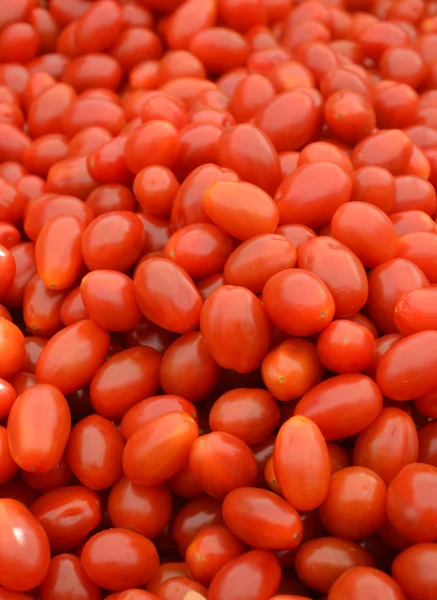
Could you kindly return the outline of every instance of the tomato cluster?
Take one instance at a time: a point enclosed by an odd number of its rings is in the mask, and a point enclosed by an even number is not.
[[[183,600],[189,592],[215,600],[437,600],[437,0],[0,0],[0,600]]]

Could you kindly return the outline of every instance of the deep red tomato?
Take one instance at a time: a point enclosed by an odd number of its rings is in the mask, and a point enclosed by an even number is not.
[[[431,283],[437,283],[437,272],[433,258],[435,251],[437,238],[433,232],[424,231],[410,233],[401,237],[399,247],[398,256],[411,262],[421,270]]]
[[[31,387],[20,395],[13,405],[9,414],[7,429],[10,451],[15,462],[25,471],[45,472],[55,468],[60,461],[66,447],[70,432],[71,418],[68,404],[62,393],[55,386],[44,384],[38,384]]]
[[[379,597],[394,600],[406,600],[406,597],[399,585],[389,576],[381,571],[370,567],[362,566],[355,566],[347,571],[335,582],[330,591],[328,597],[329,600],[344,600],[349,597],[355,600],[365,600],[370,597],[375,598]]]
[[[188,460],[192,446],[198,436],[198,425],[186,412],[174,411],[155,418],[144,425],[132,434],[127,441],[123,454],[122,464],[124,473],[131,481],[140,485],[156,485],[162,483],[182,469]]]
[[[317,385],[303,396],[296,406],[295,414],[305,416],[312,420],[320,429],[326,440],[336,440],[354,435],[366,429],[382,410],[382,395],[374,381],[365,375],[353,374],[346,374],[330,378]]]
[[[205,495],[187,502],[175,517],[172,527],[172,535],[182,555],[185,555],[187,548],[199,532],[213,525],[223,524],[223,519],[221,510],[222,502],[208,495]]]
[[[212,293],[206,300],[200,315],[200,330],[210,352],[217,364],[224,368],[232,369],[240,373],[249,373],[259,367],[268,349],[270,342],[270,326],[266,312],[260,300],[250,291],[244,287],[224,285]],[[228,335],[230,331],[234,332],[233,336]]]
[[[222,510],[224,521],[231,531],[241,540],[250,547],[254,547],[262,549],[294,549],[300,544],[303,533],[303,525],[296,510],[285,500],[270,491],[247,487],[240,487],[229,492],[224,501]]]
[[[126,529],[114,528],[95,534],[85,545],[81,554],[82,565],[88,577],[100,587],[104,587],[113,591],[122,591],[130,588],[144,585],[156,571],[159,565],[159,558],[154,544],[142,535]],[[116,563],[113,559],[114,553],[119,554]]]
[[[196,597],[205,598],[208,592],[207,588],[198,582],[189,577],[175,577],[169,579],[163,583],[159,587],[156,592],[158,598],[162,600],[184,600],[190,592],[196,593]],[[198,593],[201,596],[197,596]]]
[[[42,495],[31,505],[30,511],[42,526],[48,537],[52,552],[57,553],[73,549],[81,543],[97,526],[100,522],[102,515],[100,498],[94,491],[82,486],[71,486],[57,488]]]
[[[194,477],[206,493],[214,497],[222,499],[232,490],[242,487],[251,486],[255,483],[257,476],[257,466],[255,458],[249,446],[234,435],[224,432],[214,432],[199,437],[193,442],[189,457],[189,464]]]
[[[8,433],[6,428],[0,425],[0,485],[7,482],[16,474],[18,470],[18,466],[11,456],[10,447],[9,449]]]
[[[434,307],[434,299],[437,299],[437,288],[432,287],[408,291],[402,295],[395,307],[394,316],[395,324],[402,335],[408,335],[430,329],[436,329]]]
[[[2,535],[0,539],[0,559],[2,566],[0,578],[0,584],[13,591],[28,591],[40,585],[47,573],[50,561],[50,548],[48,538],[42,527],[21,502],[8,498],[0,498],[0,519]]]
[[[400,175],[404,173],[410,159],[413,149],[413,143],[409,137],[402,131],[397,129],[390,129],[377,132],[365,138],[356,145],[351,155],[351,159],[356,169],[366,166],[377,166],[385,168],[394,175]]]
[[[358,373],[366,371],[373,359],[376,351],[376,342],[371,332],[365,327],[356,322],[339,319],[331,323],[326,329],[321,332],[317,342],[317,354],[321,362],[326,368],[335,373]]]
[[[392,571],[393,577],[408,597],[414,597],[420,600],[425,600],[427,596],[434,594],[437,589],[437,580],[436,575],[432,567],[437,553],[437,548],[436,544],[417,544],[405,550],[398,555],[393,562],[392,567]]]
[[[6,318],[0,318],[0,354],[4,357],[0,365],[0,377],[7,378],[18,372],[24,366],[26,359],[25,339],[19,328]]]
[[[73,595],[79,600],[100,600],[100,591],[97,585],[90,580],[86,574],[81,562],[80,558],[72,554],[60,554],[51,560],[47,575],[40,587],[41,600],[63,600]]]

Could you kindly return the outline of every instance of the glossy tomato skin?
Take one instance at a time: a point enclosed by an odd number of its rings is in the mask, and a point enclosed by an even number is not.
[[[61,600],[68,597],[73,594],[79,599],[88,600],[100,600],[100,591],[97,585],[92,582],[87,576],[82,566],[80,558],[72,554],[61,554],[51,559],[49,570],[46,577],[40,587],[40,591],[42,600]]]
[[[123,417],[126,412],[142,399],[150,396],[158,391],[158,380],[161,357],[160,352],[148,347],[136,346],[117,353],[106,361],[98,370],[91,381],[90,390],[91,405],[98,414],[112,420],[118,420]]]
[[[184,333],[196,328],[199,320],[202,303],[200,295],[191,278],[184,269],[169,259],[152,256],[139,265],[135,272],[134,279],[135,292],[138,303],[142,312],[146,318],[167,330],[179,333]]]
[[[9,414],[8,423],[8,432],[9,446],[14,460],[23,470],[28,471],[46,472],[54,468],[60,461],[64,452],[70,434],[71,422],[70,410],[66,400],[62,393],[52,385],[38,384],[31,387],[20,395],[15,402]]]
[[[79,481],[88,488],[99,491],[112,486],[122,476],[122,467],[121,462],[124,445],[123,439],[116,426],[108,420],[98,415],[90,415],[78,422],[72,429],[67,448],[67,458],[71,469]]]
[[[80,293],[86,310],[91,319],[98,325],[104,329],[114,331],[122,331],[129,330],[138,325],[142,317],[135,295],[133,281],[126,275],[117,271],[103,270],[89,272],[83,279],[80,286]]]
[[[0,583],[12,591],[28,591],[39,585],[46,576],[50,561],[50,548],[48,539],[42,527],[22,503],[12,499],[1,498],[0,503],[0,517],[2,533],[0,545],[0,558],[3,567],[0,578]],[[23,555],[24,550],[28,551]]]
[[[23,335],[16,325],[6,318],[2,318],[0,321],[0,348],[4,359],[0,367],[0,377],[5,378],[12,376],[19,371],[23,367],[26,360],[26,353],[24,336]]]
[[[329,600],[342,600],[349,597],[355,600],[365,600],[368,596],[386,598],[392,600],[406,600],[406,597],[399,585],[389,576],[383,572],[373,568],[365,566],[356,566],[345,572],[335,583],[332,587],[328,596]]]
[[[296,251],[291,242],[283,236],[276,234],[265,234],[251,238],[236,248],[229,256],[224,267],[224,277],[232,285],[240,285],[255,293],[261,293],[266,282],[277,272],[294,267],[296,260]]]
[[[333,535],[352,540],[360,540],[371,535],[380,529],[386,519],[386,509],[387,489],[381,478],[371,470],[361,467],[349,467],[340,470],[332,476],[327,497],[321,507],[319,513],[323,524],[327,531]]]
[[[303,416],[294,416],[283,424],[278,433],[273,454],[273,468],[280,488],[284,496],[292,506],[299,510],[313,510],[319,507],[325,499],[328,492],[330,477],[330,460],[327,446],[320,430],[314,422]]]
[[[323,537],[305,542],[296,552],[295,569],[300,579],[311,588],[320,593],[327,594],[337,579],[349,569],[358,566],[374,567],[375,565],[370,553],[352,541],[334,537]]]
[[[255,483],[257,476],[257,465],[252,451],[244,442],[233,435],[225,432],[214,432],[199,437],[193,444],[190,452],[189,461],[190,468],[196,480],[205,492],[216,498],[222,499],[232,490],[240,487],[251,486]]]
[[[130,588],[144,585],[155,572],[159,565],[159,558],[155,547],[151,541],[135,532],[124,529],[115,528],[98,533],[88,540],[81,553],[81,562],[88,577],[99,586],[114,591],[122,591]],[[118,553],[118,559],[115,564],[113,558],[114,553]]]
[[[415,543],[434,542],[437,538],[437,531],[435,523],[435,515],[437,510],[434,491],[437,485],[437,468],[423,463],[414,463],[404,467],[392,481],[389,487],[387,498],[387,515],[390,522],[403,536]]]
[[[126,477],[122,477],[111,489],[108,499],[108,514],[115,527],[124,527],[135,531],[149,538],[154,538],[162,532],[170,521],[172,514],[172,494],[165,485],[147,486],[140,486],[129,481]]]
[[[338,165],[328,162],[318,162],[303,165],[299,167],[282,182],[275,195],[275,199],[278,205],[281,225],[297,223],[316,229],[328,224],[338,208],[350,200],[352,192],[352,182],[350,176]],[[324,186],[311,187],[311,181],[320,180],[325,182]]]
[[[400,258],[396,258],[376,267],[371,273],[369,277],[369,292],[366,307],[370,317],[380,332],[384,333],[394,333],[398,331],[394,320],[394,310],[397,303],[403,294],[409,291],[416,289],[424,288],[429,286],[429,282],[426,276],[422,270],[411,261]]]
[[[234,435],[249,445],[253,445],[262,442],[272,434],[279,422],[280,412],[276,401],[272,395],[264,389],[237,388],[222,395],[214,403],[209,414],[209,424],[212,431],[224,431]]]
[[[49,539],[50,545],[53,553],[65,552],[73,549],[81,543],[89,533],[93,531],[100,522],[102,515],[100,498],[96,493],[82,486],[71,486],[54,489],[40,496],[30,507],[30,511],[43,527]]]
[[[37,363],[35,372],[38,381],[55,385],[62,393],[68,394],[78,390],[89,382],[104,361],[109,347],[109,334],[89,320],[84,320],[69,326],[59,332],[49,340],[41,353]],[[75,356],[71,354],[71,348],[75,348]]]
[[[353,460],[354,465],[364,466],[372,470],[380,476],[388,486],[405,465],[416,462],[419,454],[419,442],[415,424],[411,417],[404,411],[395,407],[385,407],[369,427],[360,433],[354,445]],[[385,456],[387,460],[381,461],[381,456]]]
[[[157,589],[157,597],[163,600],[171,600],[174,598],[182,598],[190,592],[200,594],[202,598],[206,596],[208,592],[207,588],[198,582],[189,577],[175,577],[167,580]]]
[[[224,525],[221,509],[222,502],[208,495],[204,495],[189,501],[182,508],[175,517],[172,527],[172,535],[182,555],[185,555],[187,549],[197,534],[208,527],[215,525]]]
[[[290,335],[295,336],[308,336],[323,330],[333,319],[335,310],[334,301],[330,291],[320,277],[308,271],[301,269],[287,269],[272,276],[265,285],[263,291],[263,303],[268,316],[273,324]]]
[[[212,581],[209,589],[208,596],[209,600],[219,600],[226,597],[229,600],[236,600],[250,586],[252,600],[266,600],[272,597],[278,589],[281,577],[281,569],[279,563],[272,552],[264,550],[252,550],[231,561],[219,571]]]
[[[437,332],[430,330],[416,333],[400,340],[389,349],[380,360],[377,366],[376,381],[383,394],[389,398],[400,401],[410,400],[432,392],[437,386],[437,375],[435,371],[436,365],[434,361],[434,347],[437,347]]]
[[[321,362],[326,368],[335,373],[359,373],[365,371],[371,363],[374,357],[376,349],[376,342],[371,332],[366,328],[358,323],[343,319],[339,319],[332,323],[321,333],[317,342],[317,354]]]
[[[12,458],[9,446],[8,438],[8,434],[6,428],[0,425],[0,458],[1,462],[0,467],[0,484],[6,483],[16,474],[18,470],[18,466]]]
[[[419,289],[407,292],[400,298],[395,307],[394,316],[395,323],[400,333],[406,336],[421,331],[432,329],[436,329],[435,302],[437,299],[437,291],[435,287]]]
[[[353,374],[346,374],[330,378],[317,385],[302,398],[296,406],[295,415],[304,415],[317,424],[326,440],[334,440],[348,437],[364,430],[378,415],[382,408],[382,395],[375,382],[365,375]]]
[[[425,543],[418,544],[406,549],[397,556],[393,562],[392,567],[392,576],[408,597],[415,597],[419,600],[424,600],[430,595],[434,594],[437,588],[437,581],[435,572],[432,566],[436,557],[437,549],[436,544]]]
[[[319,276],[327,286],[333,297],[335,304],[335,317],[344,318],[353,315],[361,309],[366,302],[368,294],[368,283],[366,273],[362,264],[358,259],[356,255],[340,242],[326,236],[320,236],[309,241],[298,250],[298,267],[309,271]]]
[[[140,485],[157,485],[174,475],[183,468],[187,461],[192,446],[198,436],[199,429],[197,423],[187,414],[183,412],[170,412],[154,419],[140,428],[129,437],[124,450],[122,462],[125,475],[132,481]]]
[[[224,285],[211,294],[205,302],[200,315],[200,330],[212,356],[218,365],[224,368],[232,369],[240,373],[249,373],[259,366],[268,349],[270,342],[270,325],[264,308],[260,300],[251,292],[243,287]],[[229,331],[234,331],[233,336],[229,336]]]
[[[203,207],[208,217],[219,227],[233,237],[243,241],[264,233],[273,233],[279,224],[279,212],[276,204],[270,196],[260,188],[250,183],[240,182],[218,181],[210,186],[206,191],[203,198]]]
[[[413,144],[411,140],[403,131],[396,129],[382,130],[365,138],[356,145],[352,153],[351,158],[353,164],[356,169],[366,166],[379,166],[385,168],[394,175],[401,175],[405,170],[413,150]]]
[[[270,491],[247,487],[242,487],[229,492],[224,501],[222,510],[225,523],[236,536],[249,546],[267,550],[272,549],[294,549],[300,544],[303,532],[303,525],[296,510],[282,498]]]

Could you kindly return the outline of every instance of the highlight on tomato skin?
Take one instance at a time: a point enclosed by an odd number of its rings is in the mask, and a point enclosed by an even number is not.
[[[0,8],[0,600],[408,600],[437,599],[437,85],[437,0],[10,0]]]

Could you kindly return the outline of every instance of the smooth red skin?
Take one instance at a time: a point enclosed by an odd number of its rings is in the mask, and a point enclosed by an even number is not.
[[[229,103],[229,109],[236,119],[237,123],[248,123],[255,116],[257,112],[265,107],[276,96],[275,88],[272,82],[266,76],[256,73],[245,75],[239,82],[238,81]],[[278,79],[279,91],[288,91],[281,87],[281,78],[279,74]]]
[[[39,384],[31,387],[19,396],[10,410],[8,421],[8,437],[11,454],[15,462],[25,471],[31,471],[44,472],[53,469],[60,461],[64,452],[70,434],[71,422],[69,407],[65,398],[60,391],[53,386],[44,384]]]
[[[189,51],[199,58],[209,72],[220,74],[244,65],[249,54],[249,45],[243,36],[234,30],[222,27],[211,27],[197,33],[191,40],[189,46]]]
[[[153,538],[160,534],[169,523],[172,515],[172,498],[171,493],[165,485],[147,486],[140,486],[129,481],[126,477],[122,477],[111,489],[108,499],[108,514],[114,526],[127,528],[135,531],[149,538]]]
[[[434,309],[437,298],[437,288],[431,287],[406,292],[399,300],[396,305],[394,315],[394,320],[397,327],[401,334],[405,336],[425,330],[433,330],[437,328],[437,324]]]
[[[375,206],[360,202],[349,202],[338,209],[332,218],[331,227],[333,237],[345,245],[356,254],[365,267],[374,268],[380,264],[396,257],[399,245],[398,237],[392,222],[386,214]]]
[[[371,469],[381,477],[387,486],[404,467],[417,461],[419,453],[419,442],[415,424],[411,417],[403,409],[388,407],[383,409],[369,427],[360,433],[354,445],[353,458],[353,464]],[[380,459],[384,455],[384,460]]]
[[[162,358],[159,375],[160,386],[166,394],[180,396],[194,403],[206,398],[215,388],[219,380],[222,371],[213,358],[201,333],[193,332],[181,336],[167,348]]]
[[[149,579],[147,583],[147,587],[148,593],[155,593],[162,583],[174,577],[187,577],[187,568],[185,562],[165,562],[160,565],[154,575]]]
[[[119,135],[108,142],[89,155],[87,159],[87,167],[92,178],[99,183],[108,183],[115,182],[130,185],[133,179],[133,175],[127,168],[124,157],[124,150],[127,139],[125,135]],[[106,101],[101,101],[107,104],[111,104]]]
[[[298,403],[295,410],[295,415],[304,415],[317,424],[326,440],[336,440],[354,435],[366,429],[382,410],[382,395],[375,383],[368,376],[356,374],[346,374],[333,377],[322,382],[309,391]]]
[[[409,137],[402,131],[395,129],[382,130],[364,139],[356,145],[351,155],[351,159],[356,169],[366,166],[379,166],[385,168],[394,175],[401,175],[405,170],[412,154],[413,144]]]
[[[45,336],[49,336],[54,334],[62,328],[63,324],[60,314],[62,304],[66,296],[66,292],[61,290],[51,289],[47,287],[38,275],[35,275],[26,286],[23,301],[23,317],[27,327],[33,333]]]
[[[0,218],[4,221],[12,223],[16,223],[21,220],[25,209],[26,199],[11,182],[7,181],[4,177],[0,177],[0,188],[2,196],[0,206]]]
[[[271,598],[276,592],[279,586],[281,577],[281,569],[279,563],[272,552],[261,550],[252,550],[229,562],[226,566],[221,569],[213,579],[209,588],[208,597],[209,600],[219,600],[223,598],[230,600],[236,600],[243,594],[247,594],[248,585],[250,587],[252,600],[266,600]]]
[[[33,173],[42,177],[46,177],[49,170],[52,165],[59,160],[66,158],[68,149],[68,138],[61,134],[53,133],[41,137],[33,141],[26,149],[23,158],[24,165],[30,173]]]
[[[370,317],[380,332],[385,333],[393,333],[398,331],[394,320],[394,311],[397,303],[404,293],[417,289],[428,287],[429,282],[422,270],[417,266],[408,260],[401,258],[396,258],[377,267],[369,276],[369,293],[366,307]]]
[[[406,600],[406,597],[399,585],[390,577],[382,571],[369,567],[357,566],[345,572],[335,583],[332,587],[328,596],[329,600],[343,600],[349,597],[355,600],[366,600],[367,597],[383,597],[389,600]]]
[[[124,154],[127,167],[134,173],[138,173],[145,167],[155,164],[161,165],[171,169],[175,165],[178,158],[181,144],[178,133],[174,125],[169,122],[161,120],[153,120],[139,126],[138,128],[128,135]]]
[[[375,112],[370,100],[360,93],[347,89],[337,91],[327,98],[324,105],[324,117],[327,125],[331,133],[338,139],[343,142],[352,146],[368,136],[374,131],[379,114]],[[406,125],[410,124],[409,120]]]
[[[141,427],[130,436],[126,443],[122,460],[124,474],[133,482],[142,485],[158,485],[174,475],[184,467],[188,460],[190,450],[198,435],[199,431],[197,423],[185,412],[176,411],[161,415]]]
[[[47,575],[40,588],[41,600],[64,600],[71,597],[80,600],[100,600],[101,596],[98,586],[92,582],[87,576],[82,566],[80,558],[72,554],[60,554],[51,560],[49,569]]]
[[[299,510],[312,510],[319,507],[324,500],[328,492],[330,476],[330,462],[329,453],[321,432],[315,423],[305,417],[295,416],[285,422],[278,433],[273,454],[273,468],[278,483],[284,496],[292,506]]]
[[[426,232],[437,233],[437,225],[433,219],[427,214],[422,211],[411,210],[413,211],[406,211],[390,214],[390,218],[394,226],[396,232],[399,237],[410,233],[421,232]]]
[[[360,373],[366,371],[371,364],[375,354],[376,348],[375,338],[369,330],[360,324],[347,320],[336,320],[331,323],[320,335],[317,342],[317,354],[322,364],[330,371],[341,374],[346,373]]]
[[[85,263],[89,270],[106,269],[125,271],[129,269],[135,264],[142,254],[144,246],[144,230],[140,219],[134,214],[127,211],[116,211],[100,215],[86,229],[82,239],[82,252]]]
[[[313,590],[322,593],[327,594],[337,579],[350,568],[359,566],[374,567],[375,563],[370,553],[353,542],[335,537],[322,537],[304,543],[297,551],[295,561],[295,569],[300,579]]]
[[[272,395],[279,400],[285,402],[298,399],[316,385],[322,381],[324,369],[317,355],[315,347],[310,341],[297,338],[293,338],[284,341],[271,350],[265,357],[262,363],[261,370],[264,383]]]
[[[230,561],[244,553],[245,549],[244,543],[240,540],[228,529],[221,525],[213,525],[204,529],[197,534],[188,547],[186,553],[186,567],[191,576],[205,585],[209,585],[211,581],[218,571]]]
[[[437,467],[436,439],[436,421],[432,421],[418,429],[419,447],[419,451],[418,462],[425,463],[435,467]]]
[[[109,347],[109,334],[89,320],[84,320],[69,326],[54,335],[48,342],[41,353],[36,366],[35,373],[38,380],[43,383],[49,383],[55,386],[64,394],[69,394],[88,384],[104,361]],[[71,348],[75,348],[75,354],[71,355]]]
[[[36,364],[43,347],[46,345],[47,341],[45,338],[36,336],[25,336],[26,362],[22,368],[27,372],[34,373]]]
[[[0,271],[1,275],[0,290],[0,297],[7,293],[13,282],[15,278],[16,272],[16,267],[15,262],[13,256],[6,247],[0,245]]]
[[[65,83],[56,83],[34,98],[29,108],[28,115],[29,130],[32,136],[36,138],[53,133],[64,133],[62,123],[63,116],[65,112],[70,106],[76,97],[76,93],[72,86]]]
[[[400,242],[398,256],[414,263],[418,268],[422,270],[431,283],[437,283],[437,273],[436,264],[434,258],[437,239],[433,232],[416,232],[402,236]]]
[[[225,169],[213,164],[206,164],[196,168],[192,171],[182,183],[177,194],[172,207],[171,216],[171,221],[174,230],[179,229],[188,225],[198,223],[210,222],[209,218],[206,214],[203,207],[203,195],[210,185],[219,181],[228,181],[235,182],[239,180],[238,175],[230,169]]]
[[[156,165],[145,168],[136,175],[134,182],[134,190],[135,196],[142,209],[150,215],[164,218],[169,216],[171,212],[173,202],[180,186],[173,172],[165,167]]]
[[[76,38],[77,47],[80,53],[84,54],[103,51],[116,39],[121,26],[121,7],[115,2],[111,0],[105,0],[97,5],[92,5],[84,14],[78,22]]]
[[[209,424],[212,431],[224,431],[237,437],[249,445],[261,443],[273,433],[279,423],[280,413],[276,400],[268,391],[260,389],[240,388],[226,392],[215,401],[209,413]]]
[[[223,524],[222,511],[221,513],[222,502],[208,495],[205,495],[194,499],[185,504],[175,517],[172,526],[172,535],[182,555],[185,555],[187,549],[190,544],[198,533],[210,526]]]
[[[122,591],[129,588],[143,586],[159,567],[159,558],[155,547],[151,541],[135,532],[118,528],[114,528],[95,534],[85,545],[81,554],[82,565],[88,577],[96,584],[112,591]],[[114,553],[118,554],[118,559],[114,563]]]
[[[36,241],[44,225],[51,219],[58,216],[65,216],[70,215],[76,217],[87,226],[93,219],[93,214],[86,205],[78,199],[71,196],[53,195],[47,195],[37,199],[27,205],[24,222],[24,229],[27,235],[32,241]]]
[[[208,297],[217,289],[222,286],[228,284],[222,273],[197,282],[196,286],[201,296],[204,303]]]
[[[85,200],[89,195],[98,185],[92,178],[87,168],[87,160],[86,156],[78,156],[80,157],[67,158],[54,164],[50,169],[47,176],[46,187],[47,192],[63,195],[70,195]]]
[[[61,460],[55,468],[44,473],[30,472],[22,472],[22,479],[29,488],[39,493],[44,493],[60,487],[66,486],[72,483],[73,475],[68,463],[68,462],[65,452]]]
[[[266,312],[260,300],[251,292],[243,287],[224,285],[212,293],[206,300],[200,315],[200,330],[213,358],[218,365],[226,369],[232,369],[240,373],[250,373],[258,367],[268,350],[270,342],[270,326]],[[233,331],[234,335],[230,337],[228,332]]]
[[[314,274],[321,278],[331,293],[335,304],[335,317],[344,318],[353,315],[361,309],[366,302],[368,294],[368,285],[366,273],[363,266],[356,256],[343,244],[327,236],[320,236],[309,241],[298,250],[298,267]]]
[[[90,389],[91,404],[95,411],[108,419],[116,421],[122,418],[127,411],[144,398],[151,396],[158,391],[159,383],[159,371],[161,360],[161,354],[152,348],[138,346],[118,352],[103,364],[92,378]]]
[[[183,600],[189,592],[196,592],[197,594],[201,594],[201,598],[205,598],[209,590],[200,583],[186,576],[187,577],[175,577],[169,579],[159,586],[159,587],[156,591],[157,597],[163,600]]]
[[[115,90],[119,87],[122,76],[122,70],[119,63],[112,56],[101,53],[95,53],[74,58],[66,64],[60,64],[60,77],[61,81],[71,86],[78,92],[82,92],[97,87],[111,90]]]
[[[169,220],[155,217],[141,213],[137,213],[138,216],[142,224],[145,237],[145,250],[151,252],[161,252],[167,243],[172,233],[172,228]]]
[[[418,544],[406,549],[395,558],[392,565],[392,573],[393,577],[398,584],[402,588],[406,595],[417,598],[417,600],[425,600],[437,590],[437,581],[435,573],[432,567],[436,558],[437,548],[436,544]]]
[[[400,212],[408,210],[420,210],[432,216],[436,211],[436,192],[430,182],[413,175],[403,175],[395,178],[396,190],[395,202],[393,206],[392,212]]]
[[[0,587],[0,596],[1,600],[33,600],[32,596],[31,596],[27,594],[23,594],[19,592],[15,592],[7,589],[3,587]]]
[[[315,274],[302,269],[286,269],[272,276],[267,282],[263,290],[263,303],[266,311],[272,323],[292,336],[307,336],[318,332],[327,327],[333,318],[335,309],[333,297],[322,279]]]
[[[315,237],[316,237],[316,233],[311,229],[305,225],[293,224],[288,224],[286,225],[282,225],[278,227],[275,233],[282,235],[288,239],[292,244],[297,251],[305,242]]]
[[[270,491],[249,487],[240,487],[229,492],[224,501],[222,511],[225,523],[234,534],[248,546],[263,549],[294,549],[299,545],[303,532],[303,525],[296,510],[282,498]]]
[[[386,520],[386,507],[387,489],[381,478],[368,468],[354,466],[342,469],[332,476],[327,497],[319,510],[319,515],[326,530],[332,535],[352,540],[360,540],[371,535],[380,529]]]
[[[136,204],[135,198],[129,188],[123,185],[114,183],[110,184],[104,184],[95,189],[86,200],[85,204],[96,217],[108,212],[119,211],[134,211]]]
[[[166,29],[166,39],[171,49],[188,49],[189,42],[196,33],[214,24],[217,16],[217,6],[208,0],[187,0],[179,5],[172,13],[169,17]]]
[[[21,235],[17,228],[13,225],[9,223],[3,222],[0,225],[0,244],[6,248],[11,249],[16,245],[20,244],[21,240]]]
[[[437,484],[437,468],[431,465],[420,463],[414,463],[404,467],[393,480],[389,487],[387,498],[387,516],[392,525],[403,535],[415,543],[432,542],[437,539],[435,527],[435,514],[437,510],[434,491]]]
[[[307,144],[312,138],[317,125],[318,117],[316,106],[308,95],[300,91],[294,90],[281,93],[255,115],[254,124],[258,127],[268,136],[278,152],[297,150]]]
[[[18,328],[7,318],[0,318],[0,352],[4,357],[0,366],[0,377],[7,378],[15,374],[23,367],[26,360],[26,353],[24,336]]]
[[[138,403],[126,412],[120,424],[120,431],[125,441],[138,429],[155,418],[167,413],[175,411],[187,412],[195,421],[198,417],[197,410],[193,404],[184,398],[173,395],[163,395],[161,396],[154,396],[145,399]]]
[[[267,136],[258,128],[248,123],[243,123],[223,131],[217,145],[217,162],[223,167],[231,168],[245,181],[258,186],[272,196],[281,182],[281,175],[279,159],[276,150]]]
[[[121,459],[124,446],[124,441],[116,426],[108,420],[98,415],[90,415],[78,422],[72,429],[67,447],[67,457],[71,469],[79,481],[88,488],[98,491],[103,490],[115,484],[122,475]]]
[[[194,442],[190,452],[189,465],[194,476],[205,492],[214,497],[222,499],[232,490],[241,487],[254,485],[257,475],[257,468],[254,456],[248,445],[233,435],[225,432],[214,432],[200,437]]]
[[[185,333],[197,327],[199,321],[202,302],[200,295],[192,280],[183,268],[168,259],[157,256],[146,260],[135,270],[134,281],[136,297],[141,310],[146,318],[165,329],[178,333]]]
[[[264,233],[273,233],[276,229],[279,219],[279,213],[276,205],[270,196],[260,188],[249,183],[237,182],[227,182],[219,181],[208,188],[203,198],[203,207],[209,218],[218,226],[232,236],[243,241]],[[232,198],[232,204],[229,203],[229,198]]]
[[[80,286],[76,286],[65,298],[61,307],[60,316],[63,323],[66,326],[72,325],[80,321],[88,319],[88,314],[85,308],[80,292]]]
[[[18,466],[13,459],[10,452],[9,445],[7,429],[0,425],[0,484],[3,484],[7,482],[16,474],[18,470]]]
[[[351,201],[356,202],[363,202],[377,207],[387,214],[391,213],[395,200],[396,188],[394,176],[386,169],[379,166],[364,166],[355,170],[352,176],[353,187]]]
[[[82,130],[76,133],[70,140],[68,146],[68,151],[67,156],[72,158],[75,157],[85,157],[94,152],[113,138],[109,131],[99,126],[86,127]]]
[[[181,498],[185,498],[187,499],[199,497],[203,494],[203,490],[199,484],[195,479],[188,464],[184,468],[175,475],[168,481],[168,485],[173,494]]]
[[[127,347],[131,347],[139,345],[148,346],[157,350],[161,353],[177,338],[177,335],[160,327],[153,323],[144,319],[138,326],[128,332],[124,332],[123,335],[124,342]]]
[[[54,489],[40,496],[30,507],[30,511],[43,527],[48,537],[53,554],[73,549],[81,543],[87,535],[91,533],[101,521],[102,516],[99,496],[94,492],[82,486],[71,486]]]
[[[172,234],[163,250],[163,256],[177,263],[194,279],[203,279],[222,272],[227,259],[234,249],[231,237],[214,225],[209,223],[200,223],[181,228]]]
[[[415,405],[421,414],[434,418],[437,418],[437,403],[436,390],[433,390],[432,392],[414,400]]]
[[[353,172],[353,167],[349,158],[343,149],[331,143],[322,141],[318,141],[309,144],[300,152],[298,157],[297,166],[301,166],[308,163],[325,162],[331,162],[338,165],[343,168],[343,170],[350,174]]]
[[[47,536],[41,526],[22,503],[9,498],[1,498],[0,503],[0,518],[2,533],[0,545],[0,559],[3,567],[0,579],[0,583],[12,591],[28,591],[38,586],[46,576],[50,561],[50,548]]]
[[[236,248],[229,257],[224,267],[224,276],[230,285],[240,285],[255,293],[261,293],[266,282],[277,272],[294,267],[296,260],[296,251],[292,244],[284,236],[272,233],[256,236],[248,240]]]
[[[316,229],[328,224],[338,208],[350,200],[352,192],[352,184],[350,176],[340,166],[330,162],[319,162],[306,164],[297,168],[292,174],[286,177],[276,192],[275,199],[278,205],[281,225],[297,223]],[[324,181],[324,186],[316,188],[310,184],[315,180]]]
[[[377,366],[376,379],[378,386],[386,397],[402,401],[411,400],[432,392],[437,386],[437,376],[434,355],[434,348],[437,348],[437,331],[422,331],[411,335],[399,341],[384,354]]]

